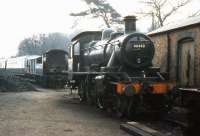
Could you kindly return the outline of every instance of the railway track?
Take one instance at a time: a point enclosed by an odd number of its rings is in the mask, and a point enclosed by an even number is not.
[[[134,136],[182,136],[184,131],[185,130],[186,130],[188,126],[187,122],[186,117],[188,111],[182,108],[178,107],[176,107],[169,113],[164,117],[159,119],[151,119],[150,115],[149,118],[143,118],[136,120],[137,122],[130,121],[120,125],[120,128],[130,134]]]
[[[188,123],[187,116],[189,112],[188,109],[181,107],[175,107],[165,116],[163,120],[167,122],[172,124],[177,125],[183,128],[187,128],[188,127]]]
[[[128,122],[124,124],[122,124],[121,123],[120,128],[125,131],[134,136],[168,136],[163,133],[157,130],[151,128],[146,125],[142,124],[138,122]]]
[[[152,122],[136,122],[130,121],[132,122],[127,122],[123,124],[120,125],[120,129],[121,129],[130,134],[134,136],[183,136],[183,134],[182,127],[181,127],[177,125],[172,125],[168,123],[160,121]]]

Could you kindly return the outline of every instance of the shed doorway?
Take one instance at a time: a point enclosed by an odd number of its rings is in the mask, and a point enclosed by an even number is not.
[[[181,87],[190,87],[194,86],[194,77],[195,71],[194,73],[195,55],[194,40],[190,38],[189,39],[185,39],[180,41],[178,47],[178,67],[177,71],[178,77],[178,82]]]

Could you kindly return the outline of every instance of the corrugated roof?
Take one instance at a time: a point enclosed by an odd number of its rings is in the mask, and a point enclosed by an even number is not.
[[[169,24],[157,29],[153,31],[148,33],[148,35],[152,35],[160,33],[162,33],[173,30],[177,29],[182,28],[196,24],[200,24],[200,16],[195,16],[197,17],[191,17],[187,19],[174,22],[170,23]]]

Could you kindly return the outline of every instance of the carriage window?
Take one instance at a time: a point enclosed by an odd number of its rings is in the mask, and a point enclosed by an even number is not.
[[[80,55],[80,43],[79,42],[75,44],[74,47],[74,55]]]
[[[38,64],[42,64],[42,57],[38,58],[37,57],[36,63]]]
[[[73,55],[72,50],[73,45],[71,43],[69,44],[68,45],[68,52],[69,56],[67,57],[72,58],[72,53]]]

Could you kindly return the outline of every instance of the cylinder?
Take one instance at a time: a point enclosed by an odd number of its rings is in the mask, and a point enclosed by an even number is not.
[[[129,34],[135,32],[136,30],[136,19],[137,21],[136,16],[126,16],[125,18],[124,16],[125,28],[125,34]]]

